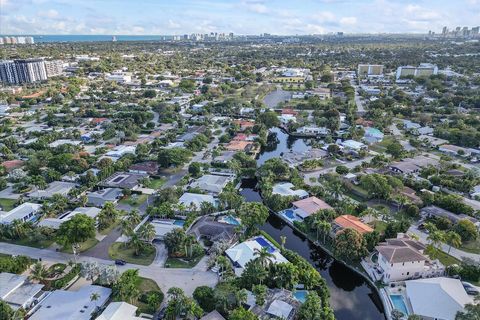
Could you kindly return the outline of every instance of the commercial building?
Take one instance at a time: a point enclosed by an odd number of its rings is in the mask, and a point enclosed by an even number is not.
[[[382,76],[383,74],[383,65],[360,64],[359,64],[357,68],[357,75],[359,78],[362,77],[375,77]]]
[[[397,80],[401,78],[410,77],[408,76],[417,77],[425,76],[427,77],[429,76],[438,74],[438,68],[436,65],[428,63],[421,63],[418,67],[410,66],[401,66],[397,68],[396,77]]]

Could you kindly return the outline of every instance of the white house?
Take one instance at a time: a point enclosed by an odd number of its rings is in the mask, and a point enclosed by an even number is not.
[[[457,312],[464,311],[465,304],[473,303],[472,297],[468,296],[460,280],[451,278],[439,277],[440,278],[422,279],[406,281],[406,295],[412,307],[413,313],[425,319],[451,320],[455,319]]]
[[[378,252],[378,266],[382,274],[382,280],[387,283],[397,281],[434,276],[439,276],[443,275],[445,270],[444,266],[439,263],[430,261],[423,253],[425,246],[419,242],[406,237],[402,237],[394,239],[387,239],[385,243],[381,243],[375,248]]]
[[[201,208],[201,204],[202,202],[206,202],[210,203],[215,206],[217,205],[217,202],[212,195],[208,195],[192,193],[184,193],[179,199],[179,204],[183,204],[186,208],[193,206],[198,210]]]
[[[29,281],[27,276],[4,272],[0,273],[0,300],[4,301],[10,305],[15,310],[22,308],[27,310],[37,301],[43,297],[42,289],[45,285],[41,284],[36,284]]]
[[[308,135],[328,135],[330,132],[330,130],[324,127],[308,126],[302,126],[295,131],[298,133]]]
[[[32,221],[40,210],[42,206],[39,204],[26,202],[7,212],[3,211],[0,211],[0,224],[11,224],[13,221],[18,220],[23,222]]]
[[[137,317],[136,312],[138,307],[132,305],[125,302],[111,302],[105,309],[102,313],[96,320],[144,320],[147,318]]]

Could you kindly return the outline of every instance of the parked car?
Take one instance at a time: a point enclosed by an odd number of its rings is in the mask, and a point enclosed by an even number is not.
[[[116,266],[117,265],[126,265],[127,262],[125,260],[117,259],[115,261]]]
[[[475,286],[467,282],[462,282],[462,284],[464,288],[467,293],[467,294],[472,295],[476,295],[480,294],[480,290]]]

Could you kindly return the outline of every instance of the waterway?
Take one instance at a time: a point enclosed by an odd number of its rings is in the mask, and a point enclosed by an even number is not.
[[[336,261],[326,252],[312,243],[301,234],[297,232],[277,216],[270,215],[266,224],[260,227],[280,243],[280,235],[286,236],[286,248],[297,252],[315,267],[326,281],[331,295],[330,302],[337,320],[370,320],[385,319],[382,302],[375,289],[361,276],[342,264]],[[284,153],[290,150],[303,152],[309,148],[306,139],[302,139],[290,137],[279,129],[274,127],[271,131],[268,145],[262,149],[257,159],[257,165],[261,165],[270,158],[279,157]],[[249,179],[242,182],[241,193],[247,201],[261,201],[261,197],[255,188],[256,180]]]

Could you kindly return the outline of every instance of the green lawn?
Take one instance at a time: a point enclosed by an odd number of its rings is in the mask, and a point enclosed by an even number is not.
[[[44,249],[49,247],[54,243],[54,239],[49,239],[40,241],[34,240],[27,238],[22,238],[24,239],[12,240],[4,239],[1,241],[18,245],[33,247],[35,248]]]
[[[99,241],[95,238],[90,238],[85,241],[81,243],[80,242],[80,247],[79,252],[84,252],[98,244]],[[72,247],[70,246],[61,249],[62,252],[73,253]]]
[[[138,290],[139,288],[140,295],[155,291],[161,292],[161,290],[155,281],[152,280],[152,279],[140,277],[140,282],[137,286]],[[148,305],[148,304],[143,302],[138,299],[133,303],[133,304],[138,307],[137,314],[144,313],[150,314],[152,311]]]
[[[117,219],[117,221],[113,223],[108,227],[102,230],[98,230],[99,234],[103,235],[107,235],[111,233],[113,229],[114,229],[119,226],[121,219]]]
[[[480,239],[476,239],[476,240],[464,242],[460,248],[458,249],[460,250],[471,253],[480,254]]]
[[[150,179],[150,181],[147,187],[153,189],[157,190],[158,189],[165,184],[166,180],[165,178],[156,178],[154,179]]]
[[[1,200],[0,198],[0,207],[1,207],[3,211],[9,211],[13,209],[17,200],[13,199],[6,199],[2,198]]]
[[[172,268],[192,268],[196,266],[203,256],[203,255],[200,256],[195,258],[191,260],[185,260],[177,258],[173,258],[169,257],[165,263],[165,267]]]
[[[461,261],[450,255],[442,251],[440,251],[438,257],[439,260],[443,265],[448,266],[454,264],[460,264],[461,262]]]
[[[144,203],[147,199],[148,197],[149,196],[144,194],[138,195],[133,195],[133,194],[121,200],[120,199],[119,203],[129,205],[133,207],[137,207]]]
[[[143,253],[141,253],[137,256],[132,248],[127,246],[123,243],[116,242],[110,246],[109,251],[109,256],[113,259],[119,259],[124,260],[129,263],[144,265],[150,265],[153,261],[155,257],[156,253],[155,247],[153,245],[149,244],[146,248]]]
[[[385,232],[387,225],[387,223],[383,221],[378,221],[378,220],[371,223],[370,224],[371,226],[381,234]]]

